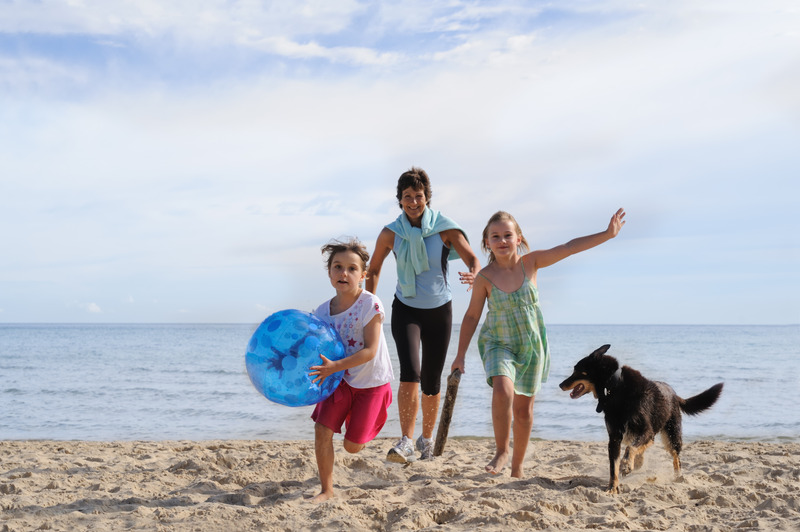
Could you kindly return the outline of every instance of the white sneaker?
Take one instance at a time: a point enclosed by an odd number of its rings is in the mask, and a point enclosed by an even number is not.
[[[387,460],[396,463],[407,463],[415,461],[416,459],[413,448],[411,439],[406,436],[403,436],[389,451],[387,455]]]
[[[434,438],[427,439],[421,435],[416,441],[416,449],[421,452],[420,460],[429,460],[434,458],[433,452],[434,446]]]

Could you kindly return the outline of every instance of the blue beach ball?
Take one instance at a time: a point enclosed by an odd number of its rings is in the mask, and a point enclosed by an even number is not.
[[[298,310],[290,309],[274,313],[264,320],[251,337],[245,358],[247,372],[254,387],[268,399],[274,402],[288,406],[304,406],[318,403],[331,395],[342,379],[344,372],[339,372],[327,377],[321,385],[312,382],[314,377],[309,375],[311,366],[322,364],[321,354],[331,360],[339,360],[346,356],[343,342],[335,329],[312,314]]]

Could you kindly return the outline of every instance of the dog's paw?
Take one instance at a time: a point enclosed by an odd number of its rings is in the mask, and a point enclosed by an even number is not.
[[[605,490],[606,493],[611,494],[619,494],[619,486],[611,485]]]
[[[629,460],[626,460],[620,463],[620,473],[622,476],[626,476],[630,474],[633,470]]]

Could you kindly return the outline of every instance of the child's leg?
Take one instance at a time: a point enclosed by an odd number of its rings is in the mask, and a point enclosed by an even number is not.
[[[532,429],[533,419],[533,411],[534,397],[530,397],[523,395],[515,394],[513,401],[513,430],[514,444],[511,471],[511,476],[517,478],[521,478],[523,474],[523,464]]]
[[[333,436],[333,431],[329,428],[319,423],[315,423],[315,450],[321,486],[321,491],[312,501],[316,503],[326,501],[334,496],[333,485],[333,469],[334,461]]]
[[[383,427],[388,417],[388,410],[392,400],[392,386],[390,382],[376,387],[356,390],[346,425],[346,431],[344,435],[344,449],[350,453],[358,453],[364,448],[366,444],[374,439]]]
[[[343,444],[344,449],[349,453],[354,454],[360,452],[365,446],[365,444],[358,444],[351,441],[345,438]]]
[[[512,418],[512,406],[514,395],[514,388],[512,380],[505,376],[492,376],[493,393],[492,402],[492,412],[493,426],[496,443],[496,455],[485,468],[488,473],[498,474],[504,467],[508,459]]]

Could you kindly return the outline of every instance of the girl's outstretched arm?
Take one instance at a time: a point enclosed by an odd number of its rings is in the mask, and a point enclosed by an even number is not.
[[[484,304],[488,295],[489,283],[483,276],[476,276],[474,281],[471,299],[468,307],[461,324],[457,354],[451,366],[451,372],[458,368],[461,373],[465,373],[465,355],[481,317]]]
[[[622,227],[625,223],[624,218],[626,213],[621,207],[612,217],[605,231],[594,234],[573,239],[566,243],[548,250],[544,250],[534,251],[528,254],[534,261],[534,268],[538,269],[546,267],[556,263],[572,255],[595,247],[617,236]]]

